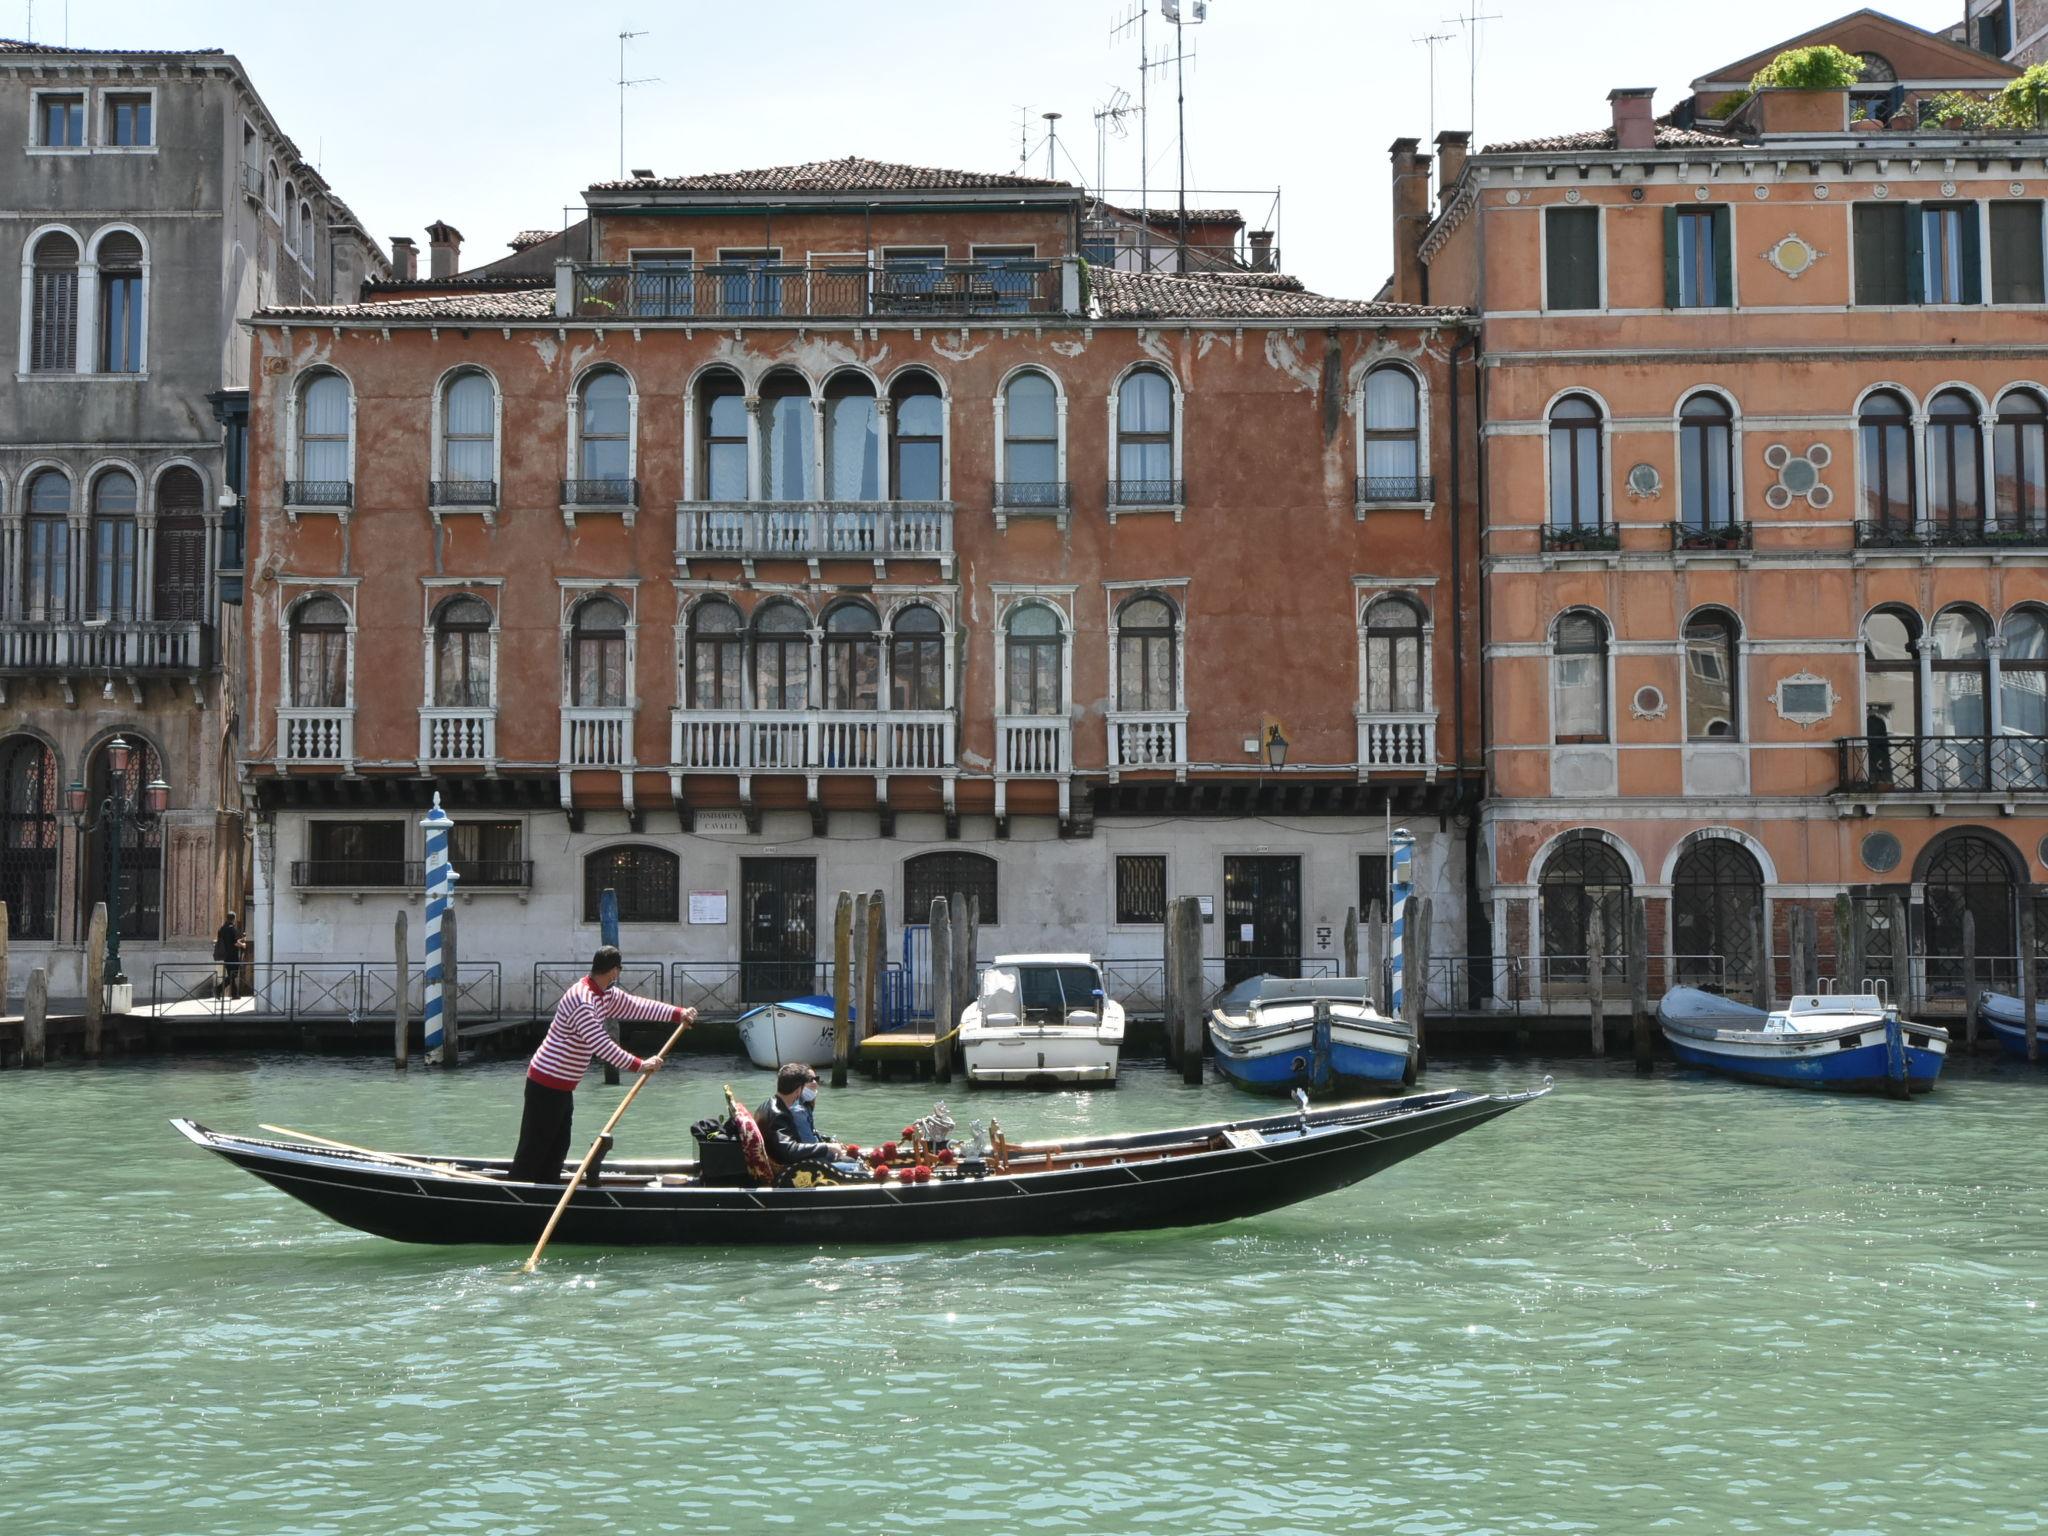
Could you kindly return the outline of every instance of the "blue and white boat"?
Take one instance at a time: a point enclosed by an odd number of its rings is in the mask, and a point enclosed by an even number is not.
[[[834,1061],[834,998],[829,995],[811,995],[760,1006],[742,1015],[737,1024],[742,1045],[754,1066],[772,1070],[787,1062],[799,1062],[814,1066],[828,1066]]]
[[[1979,1022],[1996,1036],[2005,1055],[2024,1060],[2027,1054],[2024,1004],[2021,999],[2007,994],[1988,992],[1982,995],[1979,1005]],[[2048,1009],[2038,1000],[2035,1007],[2037,1043],[2044,1059],[2048,1059]]]
[[[1321,1091],[1414,1083],[1418,1061],[1413,1026],[1380,1013],[1365,994],[1365,983],[1359,978],[1291,979],[1260,975],[1237,985],[1221,999],[1209,1016],[1208,1030],[1217,1067],[1239,1085],[1256,1091],[1285,1092],[1298,1087]]]
[[[1678,1061],[1750,1081],[1803,1088],[1844,1091],[1925,1092],[1934,1085],[1947,1051],[1950,1035],[1941,1027],[1903,1020],[1878,996],[1866,994],[1796,994],[1785,1008],[1768,1012],[1692,987],[1675,987],[1660,1002],[1658,1014],[1661,1029]]]

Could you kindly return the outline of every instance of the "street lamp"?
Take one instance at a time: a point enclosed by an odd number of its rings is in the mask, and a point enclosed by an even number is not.
[[[1279,725],[1275,724],[1270,727],[1266,745],[1266,753],[1269,764],[1275,771],[1284,768],[1290,744],[1283,734]]]
[[[167,806],[170,788],[160,776],[142,787],[138,800],[128,798],[127,773],[134,751],[119,735],[107,744],[106,751],[112,786],[99,805],[97,815],[88,817],[89,794],[84,782],[72,781],[66,792],[67,808],[76,831],[83,835],[95,834],[103,828],[108,832],[107,868],[110,916],[105,982],[110,985],[126,985],[120,957],[121,917],[121,853],[124,827],[131,822],[142,828],[160,818]]]

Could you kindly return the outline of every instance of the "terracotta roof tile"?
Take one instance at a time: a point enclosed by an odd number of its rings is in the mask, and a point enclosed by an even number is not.
[[[23,39],[0,38],[0,54],[132,56],[141,57],[223,56],[224,50],[219,48],[181,49],[86,48],[36,43]]]
[[[516,233],[508,243],[512,250],[521,251],[555,237],[560,231],[552,231],[544,229],[528,229]]]
[[[638,178],[593,184],[591,191],[661,190],[754,193],[772,192],[805,193],[935,191],[999,188],[1069,188],[1069,183],[1006,174],[962,171],[846,157],[840,159],[759,169],[669,177]]]
[[[545,288],[439,295],[420,298],[326,306],[277,306],[258,310],[253,320],[302,320],[318,323],[341,323],[353,321],[432,320],[486,322],[500,320],[527,320],[551,317],[555,311],[552,284]]]
[[[1601,129],[1520,140],[1486,145],[1482,154],[1566,152],[1576,150],[1611,150],[1615,148],[1615,131],[1610,126]],[[1702,147],[1724,147],[1739,142],[1735,136],[1721,132],[1681,128],[1660,121],[1656,126],[1656,147],[1660,149]]]
[[[1306,291],[1295,279],[1284,279],[1292,286],[1282,287],[1272,281],[1280,274],[1256,273],[1206,274],[1188,277],[1125,272],[1109,268],[1090,268],[1089,276],[1102,316],[1109,319],[1358,318],[1458,318],[1469,312],[1458,308],[1331,298]]]
[[[555,278],[549,273],[505,273],[486,275],[480,272],[475,274],[460,274],[438,278],[429,277],[409,279],[373,279],[364,285],[364,293],[372,295],[413,293],[431,294],[450,289],[460,292],[491,293],[555,287]]]

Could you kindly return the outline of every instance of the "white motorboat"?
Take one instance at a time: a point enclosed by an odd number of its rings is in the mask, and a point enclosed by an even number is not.
[[[791,999],[758,1007],[741,1016],[737,1023],[742,1045],[754,1066],[772,1070],[787,1062],[799,1062],[814,1066],[830,1066],[834,1059],[834,998],[820,995]]]
[[[1100,967],[1086,954],[1018,954],[997,956],[983,971],[979,997],[962,1012],[959,1039],[969,1085],[1115,1084],[1125,1025],[1123,1006],[1107,997]]]

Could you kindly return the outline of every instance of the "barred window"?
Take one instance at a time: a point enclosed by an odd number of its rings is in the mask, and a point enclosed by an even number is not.
[[[1116,922],[1122,925],[1164,924],[1166,911],[1166,858],[1159,855],[1123,855],[1116,858]]]
[[[1383,917],[1387,914],[1390,902],[1388,856],[1384,854],[1362,854],[1358,856],[1359,886],[1357,913],[1360,921],[1364,921],[1375,904],[1379,907]]]
[[[677,922],[678,918],[679,857],[665,850],[644,845],[622,845],[596,851],[585,858],[584,922],[599,922],[599,897],[604,888],[612,888],[617,893],[619,922]]]
[[[977,922],[989,926],[998,923],[996,860],[985,856],[966,852],[937,852],[911,857],[904,866],[904,909],[908,921],[917,922],[929,913],[932,901],[940,896],[950,899],[956,892],[971,895],[976,902]]]

